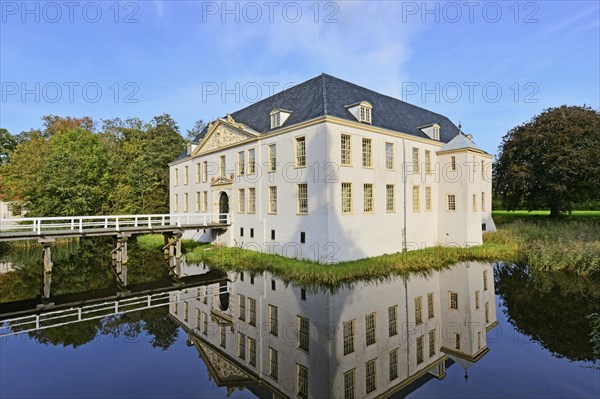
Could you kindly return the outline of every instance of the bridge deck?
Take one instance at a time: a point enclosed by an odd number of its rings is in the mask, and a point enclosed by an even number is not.
[[[38,218],[4,219],[0,220],[0,241],[8,241],[78,237],[112,236],[121,234],[126,235],[135,235],[185,231],[212,228],[227,228],[230,224],[229,214],[166,214],[164,215],[134,215],[100,216],[56,217]]]

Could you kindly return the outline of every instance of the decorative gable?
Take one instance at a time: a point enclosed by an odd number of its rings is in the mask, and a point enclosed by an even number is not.
[[[372,115],[372,106],[369,102],[365,101],[361,101],[361,102],[347,106],[346,107],[349,112],[360,122],[371,124],[372,120],[371,113]]]
[[[226,122],[220,119],[213,123],[209,124],[208,130],[205,138],[194,151],[194,155],[201,154],[232,145],[255,138],[255,134],[242,130],[244,125],[234,122],[229,114]]]

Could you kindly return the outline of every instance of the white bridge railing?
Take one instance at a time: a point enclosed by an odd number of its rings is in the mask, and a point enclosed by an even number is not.
[[[50,217],[7,219],[0,219],[0,233],[11,232],[32,232],[40,235],[45,232],[77,232],[81,233],[92,230],[96,231],[103,230],[119,231],[128,229],[155,228],[175,226],[179,227],[192,226],[207,226],[211,224],[230,224],[230,214],[201,213],[199,214],[168,214],[134,215],[88,216]]]

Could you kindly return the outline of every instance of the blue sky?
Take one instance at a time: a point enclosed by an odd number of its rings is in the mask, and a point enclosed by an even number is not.
[[[41,126],[41,115],[90,116],[97,120],[133,116],[147,120],[160,113],[171,113],[184,133],[197,119],[212,120],[295,83],[299,83],[324,72],[443,114],[464,127],[487,152],[495,153],[503,135],[511,128],[551,106],[585,104],[600,108],[600,1],[451,2],[387,1],[367,2],[232,2],[170,1],[24,2],[0,1],[0,79],[2,83],[0,125],[14,134]]]

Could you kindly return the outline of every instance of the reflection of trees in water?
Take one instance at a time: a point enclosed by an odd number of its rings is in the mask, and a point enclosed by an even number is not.
[[[41,344],[47,344],[78,347],[92,341],[102,335],[111,336],[116,339],[135,340],[143,333],[147,334],[150,338],[150,343],[153,348],[168,349],[176,340],[178,336],[178,325],[169,317],[168,306],[107,317],[103,319],[85,321],[64,326],[35,331],[27,334]]]
[[[58,295],[89,291],[97,289],[107,288],[114,285],[114,276],[110,267],[111,261],[112,239],[99,237],[72,241],[60,242],[52,246],[53,271],[52,276],[52,295]],[[16,270],[0,275],[0,302],[8,302],[34,298],[40,294],[42,271],[42,256],[41,247],[37,244],[27,248],[16,248],[7,250],[3,257],[14,265]],[[135,238],[130,238],[128,252],[129,257],[128,270],[130,284],[142,283],[161,279],[168,275],[160,250],[145,249],[137,245]]]
[[[580,277],[568,274],[535,271],[519,265],[504,265],[495,268],[496,286],[497,293],[502,299],[509,322],[521,333],[528,336],[558,357],[564,357],[573,361],[588,361],[600,358],[599,354],[594,352],[593,346],[590,341],[592,329],[588,315],[592,314],[600,309],[600,280]]]
[[[102,319],[70,324],[65,326],[45,329],[27,333],[39,343],[77,347],[93,340],[100,335],[110,335],[121,339],[136,338],[144,332],[151,337],[150,345],[165,350],[177,340],[178,326],[169,318],[167,306],[142,311],[112,316]],[[52,279],[52,295],[78,293],[111,287],[115,285],[113,272],[110,267],[112,245],[112,238],[95,238],[76,241],[59,242],[52,247],[53,268]],[[36,244],[26,248],[10,248],[1,256],[12,263],[16,270],[0,275],[0,302],[9,302],[35,298],[40,294],[42,271],[42,260],[41,247]],[[144,283],[161,279],[169,276],[160,250],[145,249],[137,245],[135,238],[131,238],[128,247],[129,260],[128,267],[130,284]]]

